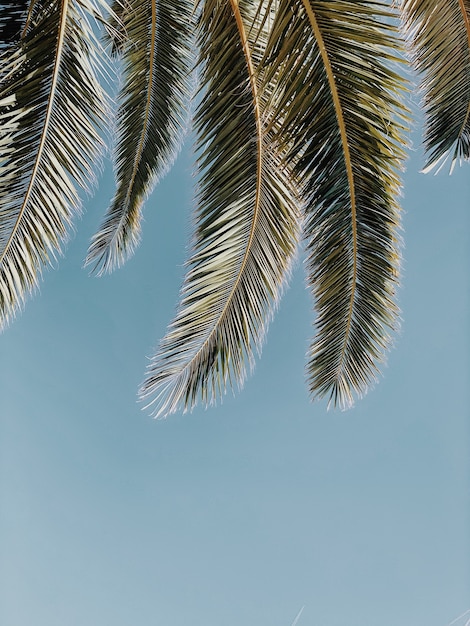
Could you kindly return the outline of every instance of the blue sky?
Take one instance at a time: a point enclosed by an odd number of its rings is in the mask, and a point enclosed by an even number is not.
[[[146,206],[143,242],[134,258],[120,271],[103,279],[90,278],[82,267],[89,239],[100,222],[113,191],[109,167],[78,228],[56,270],[47,271],[39,292],[1,338],[0,365],[1,420],[0,425],[0,623],[5,626],[289,626],[303,605],[299,626],[445,626],[470,608],[469,266],[470,182],[468,168],[457,168],[452,178],[418,174],[423,162],[419,149],[411,153],[403,197],[405,238],[403,285],[399,295],[404,321],[380,383],[350,412],[327,412],[324,403],[310,403],[304,383],[305,354],[312,331],[312,302],[304,287],[301,261],[270,329],[263,355],[241,393],[227,396],[223,406],[154,422],[136,404],[136,388],[142,379],[147,360],[175,311],[189,236],[191,197],[191,159],[187,149]]]

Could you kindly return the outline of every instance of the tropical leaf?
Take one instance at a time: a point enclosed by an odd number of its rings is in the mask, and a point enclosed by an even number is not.
[[[429,170],[450,158],[452,166],[458,161],[470,159],[470,0],[402,0],[403,5],[404,27],[411,45],[412,59],[417,70],[422,76],[422,87],[426,117],[425,145],[428,157],[425,170]]]
[[[317,312],[316,335],[309,352],[308,374],[311,393],[320,396],[328,395],[332,403],[345,407],[351,405],[355,394],[362,395],[374,380],[390,340],[390,332],[399,322],[394,296],[399,266],[399,210],[396,199],[399,188],[398,170],[403,159],[402,110],[398,100],[404,83],[390,68],[401,48],[391,21],[393,17],[385,3],[362,0],[341,1],[280,0],[274,4],[276,16],[266,54],[267,76],[278,76],[278,86],[273,95],[273,123],[280,145],[284,147],[287,163],[302,181],[305,204],[304,234],[308,255],[308,281],[314,295]]]
[[[150,364],[147,377],[140,392],[141,398],[150,399],[157,415],[166,415],[180,408],[192,408],[200,398],[204,404],[215,402],[225,391],[228,384],[243,384],[247,363],[253,363],[253,353],[260,350],[265,330],[291,266],[299,235],[299,218],[295,186],[282,165],[278,151],[265,127],[265,96],[261,93],[256,61],[264,50],[263,38],[255,5],[245,1],[206,0],[201,10],[199,32],[201,81],[204,88],[201,103],[196,113],[195,125],[198,138],[200,179],[196,217],[196,232],[178,313]]]
[[[2,145],[0,180],[0,326],[4,325],[22,305],[27,294],[36,286],[43,266],[56,256],[80,206],[76,185],[87,188],[93,177],[92,169],[101,146],[97,127],[103,125],[108,116],[105,94],[97,77],[100,51],[87,15],[98,10],[90,0],[36,0],[21,40],[21,45],[4,61],[10,68],[1,79],[0,100],[6,103],[3,114],[9,116],[10,126]]]
[[[118,99],[120,115],[118,133],[117,160],[117,191],[99,231],[93,238],[86,261],[86,265],[94,265],[100,275],[119,266],[132,254],[140,238],[141,211],[144,200],[158,180],[164,175],[176,156],[187,117],[185,106],[189,98],[189,76],[191,60],[191,28],[193,7],[189,0],[129,0],[127,9],[120,12],[126,38],[121,51],[123,57],[125,81]]]

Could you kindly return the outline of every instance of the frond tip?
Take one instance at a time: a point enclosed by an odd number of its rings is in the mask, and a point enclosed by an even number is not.
[[[125,38],[119,50],[124,63],[124,83],[119,95],[118,142],[116,153],[117,189],[99,232],[93,237],[85,263],[94,267],[99,275],[119,267],[134,251],[139,242],[142,205],[147,196],[172,163],[179,149],[181,137],[186,129],[186,106],[189,99],[189,76],[191,60],[191,45],[192,5],[189,0],[127,0],[126,10],[121,10],[122,28]]]
[[[308,374],[311,393],[316,397],[329,396],[331,403],[346,407],[351,405],[355,394],[361,396],[374,380],[390,340],[390,331],[398,324],[398,312],[394,298],[399,262],[399,209],[396,199],[399,188],[398,171],[403,160],[403,133],[404,111],[399,102],[404,83],[390,68],[392,62],[397,63],[400,45],[390,21],[393,16],[386,3],[361,0],[334,2],[317,2],[313,0],[279,0],[266,56],[271,67],[270,72],[280,78],[273,97],[279,142],[285,146],[287,163],[302,182],[305,205],[304,235],[308,256],[308,281],[314,296],[317,315],[316,334],[309,351]]]

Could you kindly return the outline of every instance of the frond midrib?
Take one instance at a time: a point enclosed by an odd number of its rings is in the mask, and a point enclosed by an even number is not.
[[[24,26],[21,34],[21,38],[22,40],[25,36],[27,32],[29,25],[31,21],[33,11],[36,0],[31,0]]]
[[[465,0],[458,0],[459,4],[463,17],[466,29],[468,43],[470,49],[470,19],[465,6],[464,1]]]
[[[152,17],[151,20],[151,28],[150,39],[151,37],[149,56],[149,65],[147,91],[145,111],[142,126],[142,130],[138,146],[134,160],[133,168],[129,183],[128,190],[123,205],[127,206],[130,201],[136,176],[139,169],[139,165],[147,135],[147,129],[149,121],[150,110],[152,101],[152,94],[154,79],[154,74],[153,70],[155,61],[156,35],[155,37],[157,20],[156,13],[156,0],[150,0]],[[116,229],[110,244],[117,238],[120,229]],[[126,216],[122,215],[120,224],[122,224]]]
[[[352,285],[345,334],[342,348],[337,367],[337,376],[340,375],[341,370],[348,344],[353,318],[355,296],[357,285],[358,256],[357,213],[354,177],[345,120],[333,70],[323,37],[314,12],[310,4],[309,0],[302,0],[305,9],[315,36],[324,65],[331,91],[334,106],[342,143],[344,160],[346,169],[351,201],[351,215],[353,246],[353,258]]]
[[[240,282],[250,254],[251,246],[255,234],[260,208],[260,204],[262,180],[263,144],[262,119],[259,102],[259,91],[256,82],[256,77],[245,27],[239,7],[238,0],[229,0],[232,8],[239,33],[247,66],[253,102],[253,110],[255,119],[257,139],[257,167],[255,200],[252,220],[244,254],[237,276],[231,288],[224,305],[220,313],[215,321],[211,330],[204,341],[190,360],[179,374],[180,376],[199,355],[210,341],[217,329],[219,323],[223,318],[227,310]]]

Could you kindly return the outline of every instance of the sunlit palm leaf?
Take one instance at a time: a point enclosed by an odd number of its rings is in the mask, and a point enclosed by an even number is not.
[[[100,274],[121,265],[134,250],[139,240],[142,205],[147,195],[161,176],[165,173],[176,155],[187,116],[185,106],[189,97],[189,76],[191,57],[191,27],[193,7],[189,0],[128,0],[129,8],[121,13],[126,38],[122,51],[125,68],[125,81],[118,99],[120,115],[118,132],[117,163],[117,191],[100,231],[93,237],[86,263],[95,266]]]
[[[427,170],[449,157],[453,165],[457,161],[470,158],[470,0],[402,0],[405,26],[411,45],[412,54],[416,69],[422,74],[422,86],[426,119],[425,143],[428,155]]]
[[[28,292],[36,286],[42,268],[59,250],[79,205],[76,183],[86,189],[92,176],[92,169],[101,142],[96,129],[107,117],[105,96],[96,75],[98,47],[86,13],[96,13],[96,8],[87,0],[36,1],[18,50],[12,55],[18,59],[0,85],[0,100],[12,102],[6,110],[16,121],[0,159],[0,292],[0,326],[4,325],[22,304]]]
[[[329,395],[330,401],[343,407],[352,404],[354,394],[362,395],[376,376],[378,363],[382,360],[398,315],[394,297],[399,261],[399,213],[395,198],[399,189],[397,171],[403,157],[397,98],[402,86],[401,80],[389,68],[393,53],[399,47],[386,4],[361,0],[340,1],[280,0],[267,54],[271,71],[279,74],[279,87],[274,97],[279,140],[288,152],[287,160],[303,180],[306,205],[305,237],[308,253],[308,280],[315,296],[317,312],[317,335],[311,346],[308,373],[312,394],[320,396]]]
[[[280,164],[279,156],[264,125],[265,105],[256,74],[255,58],[260,56],[261,35],[252,25],[254,9],[248,2],[207,0],[202,7],[199,38],[201,49],[201,79],[204,86],[203,99],[195,118],[200,151],[199,164],[201,175],[194,247],[183,289],[180,309],[150,366],[147,378],[141,390],[142,398],[152,397],[157,415],[165,415],[181,408],[192,408],[199,398],[206,404],[215,401],[225,392],[227,384],[242,384],[247,364],[253,361],[253,352],[260,349],[266,327],[290,268],[298,238],[298,219],[295,192]]]

